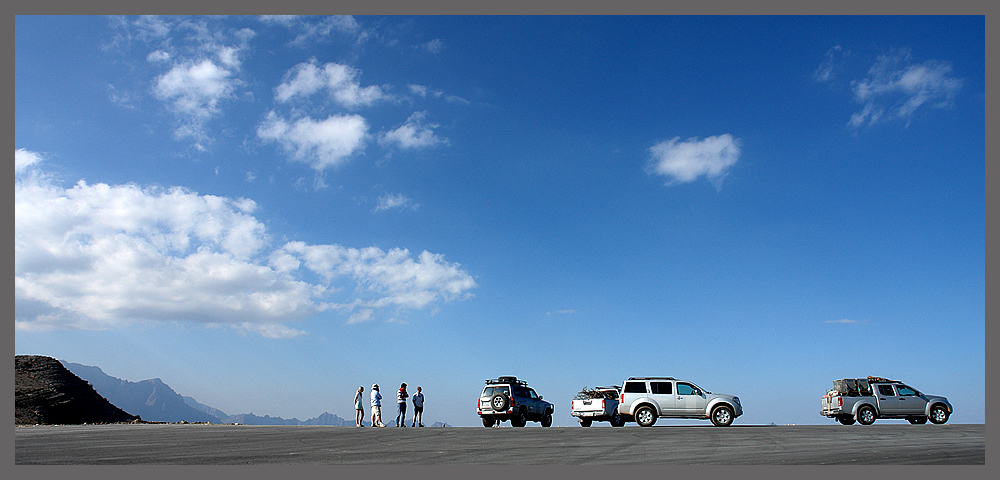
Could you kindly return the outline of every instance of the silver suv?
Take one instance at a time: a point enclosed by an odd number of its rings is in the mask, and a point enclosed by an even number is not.
[[[512,376],[502,376],[495,379],[487,380],[478,402],[478,413],[481,417],[484,426],[488,428],[508,419],[513,427],[524,427],[529,420],[539,422],[542,427],[550,427],[552,423],[553,404],[545,401],[524,381]]]
[[[735,418],[743,414],[739,398],[735,396],[723,394],[714,394],[703,389],[691,382],[679,380],[672,377],[629,377],[622,385],[619,407],[619,414],[628,421],[634,421],[639,425],[645,427],[652,426],[658,417],[675,418],[710,419],[715,426],[729,426]]]

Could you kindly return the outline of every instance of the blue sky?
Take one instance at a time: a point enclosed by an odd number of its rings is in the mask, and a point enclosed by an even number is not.
[[[475,401],[485,378],[517,374],[556,404],[555,425],[575,425],[568,403],[583,386],[617,384],[632,375],[670,375],[742,398],[746,413],[736,424],[833,423],[818,415],[819,399],[836,378],[876,375],[901,379],[926,392],[947,395],[956,407],[953,423],[983,423],[985,419],[985,33],[984,17],[455,17],[186,17],[18,16],[15,20],[15,354],[39,354],[99,367],[112,376],[135,381],[159,377],[175,390],[226,412],[308,419],[326,411],[350,419],[355,388],[378,383],[390,392],[402,382],[426,391],[426,420],[476,426]]]

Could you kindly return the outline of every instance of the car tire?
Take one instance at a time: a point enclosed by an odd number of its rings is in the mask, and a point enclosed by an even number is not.
[[[907,421],[911,424],[924,424],[927,422],[928,418],[923,416],[919,416],[915,417],[907,417]]]
[[[492,428],[496,423],[496,421],[493,417],[487,416],[481,416],[484,427],[488,428]]]
[[[626,422],[622,416],[616,411],[610,420],[611,427],[620,427],[624,426]]]
[[[496,393],[491,397],[490,404],[491,408],[495,411],[505,411],[509,408],[510,404],[510,400],[508,396],[502,393]]]
[[[837,417],[837,419],[842,425],[853,425],[856,421],[854,417],[849,415],[844,415]]]
[[[581,427],[590,427],[592,424],[592,419],[588,418],[578,418],[579,424],[580,422]]]
[[[524,427],[527,422],[527,418],[525,412],[522,410],[517,413],[512,417],[510,418],[511,426],[514,427]]]
[[[858,411],[857,416],[857,420],[859,424],[866,425],[872,425],[876,419],[876,415],[875,410],[870,406],[866,405],[861,407]]]
[[[647,405],[645,405],[636,410],[635,415],[636,423],[642,427],[651,427],[656,421],[656,413],[652,407]]]
[[[937,404],[932,406],[930,410],[930,414],[929,418],[932,423],[937,424],[942,424],[946,423],[950,415],[949,411],[943,406],[945,405]]]
[[[550,412],[546,412],[542,417],[540,421],[541,426],[544,427],[550,427],[552,424],[552,416]]]
[[[711,420],[714,425],[717,426],[723,427],[731,425],[734,419],[734,412],[729,406],[721,405],[714,408],[711,413]]]

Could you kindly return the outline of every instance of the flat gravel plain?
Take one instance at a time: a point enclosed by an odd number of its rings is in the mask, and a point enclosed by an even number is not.
[[[188,465],[287,464],[395,464],[408,465],[461,464],[552,465],[601,464],[771,464],[794,465],[840,464],[916,464],[985,465],[985,424],[970,425],[736,426],[724,428],[709,426],[600,427],[504,428],[461,427],[443,428],[373,428],[310,426],[259,426],[199,424],[118,424],[112,425],[44,426],[15,426],[15,464],[79,465],[83,464]]]

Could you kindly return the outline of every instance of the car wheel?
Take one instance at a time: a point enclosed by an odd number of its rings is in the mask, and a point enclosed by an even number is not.
[[[506,394],[500,393],[496,393],[491,397],[490,404],[494,411],[503,411],[507,410],[510,404],[510,401]]]
[[[722,405],[714,408],[711,414],[711,421],[716,426],[727,426],[731,425],[734,419],[734,415],[732,409],[727,406]]]
[[[649,427],[653,425],[656,421],[656,414],[652,407],[647,405],[639,408],[635,413],[635,418],[638,425],[642,427]]]
[[[512,427],[523,427],[527,424],[527,419],[526,415],[523,410],[518,413],[510,420]]]
[[[592,424],[592,419],[588,418],[578,418],[578,420],[582,427],[590,427]]]
[[[481,416],[484,427],[488,428],[492,428],[496,423],[496,421],[494,418],[487,416]]]
[[[551,413],[547,412],[546,412],[541,419],[540,423],[542,427],[550,427],[552,423],[552,417]]]
[[[612,417],[610,423],[612,427],[621,427],[625,425],[625,421],[620,414],[616,411]]]
[[[942,424],[946,423],[950,415],[948,411],[944,406],[940,404],[936,404],[931,408],[930,413],[930,421],[935,424]]]
[[[911,424],[925,424],[929,418],[921,416],[917,416],[919,417],[907,417],[908,422]]]
[[[870,425],[874,423],[876,419],[876,415],[874,409],[870,406],[865,405],[861,407],[858,411],[857,416],[857,420],[860,424],[865,425]]]
[[[849,415],[844,415],[837,417],[837,419],[842,425],[852,425],[856,422],[855,421],[854,417]]]

